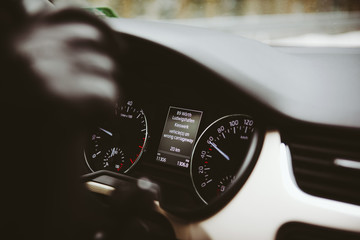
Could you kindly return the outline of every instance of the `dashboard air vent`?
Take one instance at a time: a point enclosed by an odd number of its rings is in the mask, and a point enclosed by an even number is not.
[[[345,240],[343,239],[350,240],[360,240],[360,233],[349,232],[345,231],[327,228],[296,222],[290,222],[292,223],[287,223],[282,226],[277,233],[276,240]]]
[[[286,142],[289,146],[291,152],[293,169],[296,181],[298,185],[303,191],[313,195],[354,204],[360,205],[360,136],[359,132],[336,132],[330,129],[319,131],[307,131],[307,129],[294,132],[286,138]]]

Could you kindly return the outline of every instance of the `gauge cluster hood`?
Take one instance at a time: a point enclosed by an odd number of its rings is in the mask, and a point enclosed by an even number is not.
[[[120,19],[111,19],[107,22],[118,32],[156,43],[181,54],[197,62],[206,68],[220,76],[242,92],[244,92],[262,104],[286,117],[304,122],[334,126],[360,128],[360,49],[310,48],[296,48],[290,49],[271,47],[256,41],[225,33],[216,31],[167,23]]]

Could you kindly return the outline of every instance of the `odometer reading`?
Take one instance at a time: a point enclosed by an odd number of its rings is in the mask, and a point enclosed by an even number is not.
[[[175,107],[170,106],[160,142],[156,159],[158,161],[170,165],[183,168],[189,168],[190,159],[201,118],[203,112],[199,111]]]
[[[197,142],[192,156],[191,165],[191,173],[193,184],[199,196],[206,204],[218,196],[224,193],[233,181],[234,182],[248,152],[251,138],[254,131],[254,120],[249,116],[237,114],[224,117],[219,119],[210,125],[202,134]]]

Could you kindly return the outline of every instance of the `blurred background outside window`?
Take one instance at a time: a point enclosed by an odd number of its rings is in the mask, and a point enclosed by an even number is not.
[[[360,47],[360,0],[78,0],[77,3],[88,7],[101,7],[106,6],[112,8],[119,17],[126,18],[134,18],[170,22],[213,29],[229,32],[264,42],[272,45],[323,46]],[[67,0],[58,0],[54,3],[65,2]]]

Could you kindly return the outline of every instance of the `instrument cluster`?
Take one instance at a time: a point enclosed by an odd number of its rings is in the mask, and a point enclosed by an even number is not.
[[[94,129],[89,136],[87,145],[84,150],[84,159],[90,171],[108,170],[121,174],[130,174],[136,171],[136,166],[144,159],[165,168],[180,171],[190,179],[196,198],[205,206],[215,201],[225,193],[248,172],[252,169],[256,146],[258,142],[258,130],[256,121],[252,116],[242,113],[235,112],[217,117],[205,110],[173,106],[167,106],[167,112],[160,108],[152,108],[153,111],[162,111],[162,113],[156,113],[161,122],[161,127],[152,127],[143,108],[131,99],[119,103],[115,109],[113,119]]]

